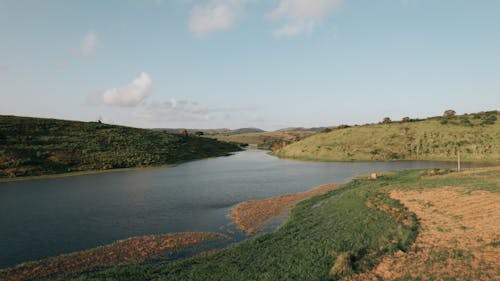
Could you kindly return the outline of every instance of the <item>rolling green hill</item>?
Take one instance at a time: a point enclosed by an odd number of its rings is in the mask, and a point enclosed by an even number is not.
[[[497,120],[499,116],[498,110],[480,113],[458,116],[436,117],[423,120],[415,120],[405,119],[405,122],[391,122],[387,119],[386,123],[351,127],[340,127],[329,132],[319,133],[274,151],[274,155],[281,157],[305,160],[332,161],[408,160],[455,160],[459,149],[462,161],[479,161],[500,162],[500,125]]]
[[[178,163],[195,159],[226,155],[230,152],[241,150],[237,145],[206,138],[184,136],[157,131],[96,123],[10,116],[0,116],[0,178],[43,175],[81,171],[103,170],[125,168],[155,166]]]

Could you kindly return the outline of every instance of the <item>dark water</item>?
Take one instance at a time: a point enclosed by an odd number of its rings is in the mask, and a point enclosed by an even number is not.
[[[343,183],[358,174],[379,171],[437,167],[454,167],[454,163],[417,161],[407,162],[344,163],[318,163],[283,160],[268,156],[264,151],[250,150],[232,156],[191,162],[172,168],[133,171],[8,183],[0,183],[0,268],[8,267],[16,264],[94,247],[129,237],[171,232],[196,231],[212,231],[229,233],[232,228],[225,217],[232,206],[240,202],[307,190],[324,183]],[[242,233],[234,233],[233,238],[242,239]]]

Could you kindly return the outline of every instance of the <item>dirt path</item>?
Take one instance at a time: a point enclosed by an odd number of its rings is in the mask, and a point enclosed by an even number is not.
[[[262,229],[268,221],[284,213],[297,203],[303,200],[319,194],[323,194],[331,190],[341,187],[343,185],[337,184],[327,184],[308,191],[294,194],[289,194],[262,200],[247,201],[239,204],[234,207],[228,217],[234,221],[238,228],[248,234],[252,234]]]
[[[0,280],[11,281],[38,280],[73,273],[77,273],[120,265],[132,264],[145,261],[158,255],[166,251],[188,246],[212,239],[221,239],[225,237],[215,233],[191,232],[185,233],[179,233],[138,237],[131,238],[113,243],[113,244],[81,252],[69,254],[34,262],[25,263],[9,269],[0,270]]]
[[[400,201],[412,212],[416,214],[420,222],[420,231],[416,241],[409,252],[405,253],[400,251],[383,259],[381,263],[371,272],[352,276],[343,280],[395,280],[401,278],[419,278],[419,280],[500,280],[500,194],[483,191],[472,191],[461,188],[449,187],[442,187],[423,191],[402,191],[396,190],[389,193],[391,197]]]

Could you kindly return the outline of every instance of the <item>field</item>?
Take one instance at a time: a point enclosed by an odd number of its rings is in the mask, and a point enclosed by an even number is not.
[[[0,116],[0,178],[10,178],[90,171],[155,166],[180,163],[186,161],[203,158],[227,155],[231,152],[241,150],[237,145],[206,138],[190,136],[185,136],[150,130],[103,124],[95,122],[82,122],[48,119],[7,116]]]
[[[161,264],[135,265],[82,275],[71,280],[341,280],[378,280],[458,280],[495,280],[500,274],[499,228],[500,215],[496,207],[500,202],[499,168],[484,168],[457,173],[445,170],[411,171],[384,174],[376,180],[370,180],[366,175],[353,180],[342,187],[300,202],[293,208],[287,221],[274,233],[264,234],[221,250],[197,257]]]
[[[453,161],[457,159],[459,153],[462,161],[477,161],[500,162],[500,124],[497,120],[500,116],[497,111],[487,112],[467,115],[431,118],[424,120],[405,120],[405,122],[389,122],[377,124],[349,127],[340,127],[329,132],[319,133],[284,147],[275,150],[273,154],[280,157],[304,160],[335,161],[368,161],[379,160],[383,161],[396,160],[436,160]]]

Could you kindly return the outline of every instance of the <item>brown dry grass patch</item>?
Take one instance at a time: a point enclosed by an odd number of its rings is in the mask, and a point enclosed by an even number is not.
[[[440,187],[442,188],[419,191],[405,191],[395,190],[390,192],[391,197],[402,202],[410,211],[415,213],[419,219],[421,228],[416,241],[410,250],[406,253],[400,251],[384,258],[378,266],[370,272],[356,275],[347,278],[343,280],[392,280],[408,278],[418,278],[418,280],[500,280],[500,194],[483,191],[471,191],[466,189],[453,187]]]
[[[25,263],[11,268],[0,271],[0,280],[11,281],[38,280],[69,274],[78,273],[120,265],[132,264],[145,261],[158,255],[163,252],[189,246],[194,244],[213,239],[222,238],[223,236],[215,233],[193,232],[187,232],[185,233],[179,233],[138,237],[131,238],[113,243],[113,244],[85,251],[60,256],[39,261]]]
[[[240,203],[234,207],[228,217],[234,221],[238,228],[248,234],[252,234],[260,230],[272,219],[284,213],[297,203],[313,196],[323,194],[331,190],[341,187],[343,185],[337,184],[326,184],[308,191],[294,194],[289,194],[262,200],[254,200]]]

